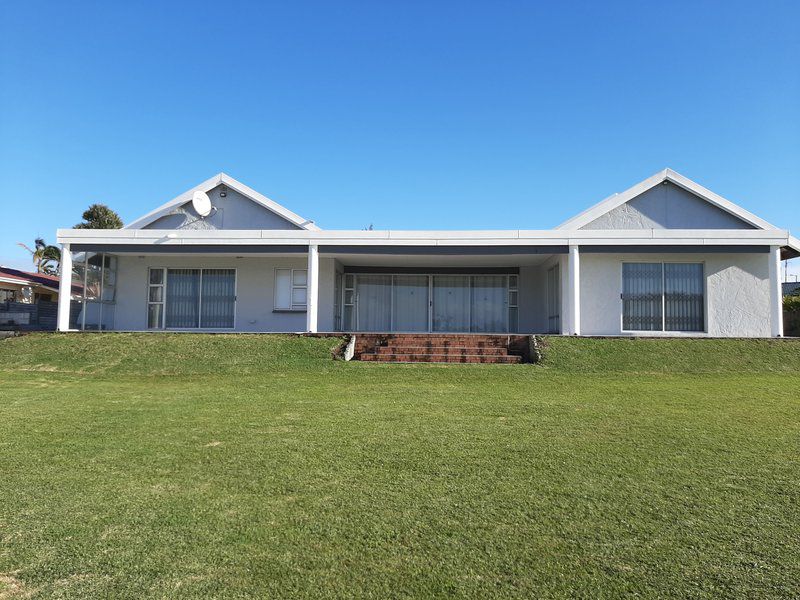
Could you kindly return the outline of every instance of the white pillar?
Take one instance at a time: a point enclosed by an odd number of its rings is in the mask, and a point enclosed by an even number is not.
[[[581,331],[580,320],[580,257],[578,245],[569,245],[569,252],[568,270],[569,312],[569,333],[576,335],[580,335]]]
[[[318,329],[318,317],[319,263],[318,246],[310,243],[308,253],[307,292],[307,331],[311,333],[316,333]]]
[[[69,331],[69,325],[71,298],[72,272],[72,256],[69,244],[62,244],[61,256],[59,265],[60,273],[58,304],[57,327],[58,331]]]
[[[783,323],[782,288],[780,274],[780,264],[781,260],[780,256],[781,246],[770,246],[769,274],[770,282],[770,309],[771,333],[772,337],[783,337]]]

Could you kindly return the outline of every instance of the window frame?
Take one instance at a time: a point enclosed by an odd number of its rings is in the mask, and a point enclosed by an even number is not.
[[[682,260],[666,259],[624,259],[619,261],[619,325],[621,333],[629,335],[650,336],[654,335],[694,337],[701,334],[707,334],[709,313],[708,308],[708,281],[706,271],[706,262],[702,260],[696,260],[686,259]],[[662,273],[661,310],[661,330],[633,330],[624,328],[624,292],[625,286],[623,265],[627,263],[632,264],[660,264]],[[666,330],[666,271],[664,264],[690,264],[701,265],[702,269],[703,289],[703,329],[695,331]]]
[[[146,331],[185,331],[189,332],[204,331],[234,331],[237,325],[238,303],[238,271],[237,267],[221,266],[203,266],[199,267],[193,266],[152,266],[147,268],[146,305],[146,310],[145,314],[146,326],[149,322],[149,306],[157,303],[162,306],[160,324],[157,328],[146,327]],[[170,269],[194,269],[200,271],[200,279],[198,303],[198,327],[166,327],[167,283]],[[231,327],[201,327],[203,294],[202,293],[202,279],[204,270],[232,270],[234,275],[233,316],[233,323]],[[162,302],[150,302],[150,287],[162,287]],[[150,274],[151,270],[163,270],[162,284],[150,284]]]
[[[299,313],[307,312],[308,304],[308,268],[274,267],[273,280],[273,312],[279,312],[284,313],[288,312]],[[277,276],[279,271],[289,271],[289,307],[283,307],[278,305],[278,291]],[[306,301],[304,304],[296,304],[292,301],[295,289],[305,289]],[[306,278],[306,285],[295,285],[295,272],[305,272]]]

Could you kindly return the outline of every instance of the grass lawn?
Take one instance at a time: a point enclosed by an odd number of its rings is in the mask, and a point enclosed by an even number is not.
[[[337,340],[271,336],[91,334],[39,335],[0,341],[0,598],[382,598],[716,597],[800,598],[800,343],[793,341],[641,340],[550,339],[543,365],[388,365],[331,361],[330,350]]]

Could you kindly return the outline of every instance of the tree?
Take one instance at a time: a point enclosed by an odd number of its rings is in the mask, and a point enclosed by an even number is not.
[[[37,273],[53,275],[58,274],[60,258],[60,251],[58,247],[52,245],[48,245],[42,238],[35,239],[34,248],[31,248],[22,242],[17,244],[27,250],[31,255]]]
[[[119,229],[123,227],[123,222],[117,213],[105,205],[101,204],[93,204],[81,215],[84,221],[75,225],[75,229]]]

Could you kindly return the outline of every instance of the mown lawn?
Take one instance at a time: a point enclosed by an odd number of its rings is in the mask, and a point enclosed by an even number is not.
[[[430,598],[671,597],[800,598],[800,344],[793,341],[636,340],[549,339],[545,363],[535,366],[365,364],[330,361],[331,339],[260,336],[78,334],[32,335],[0,342],[0,598]]]

